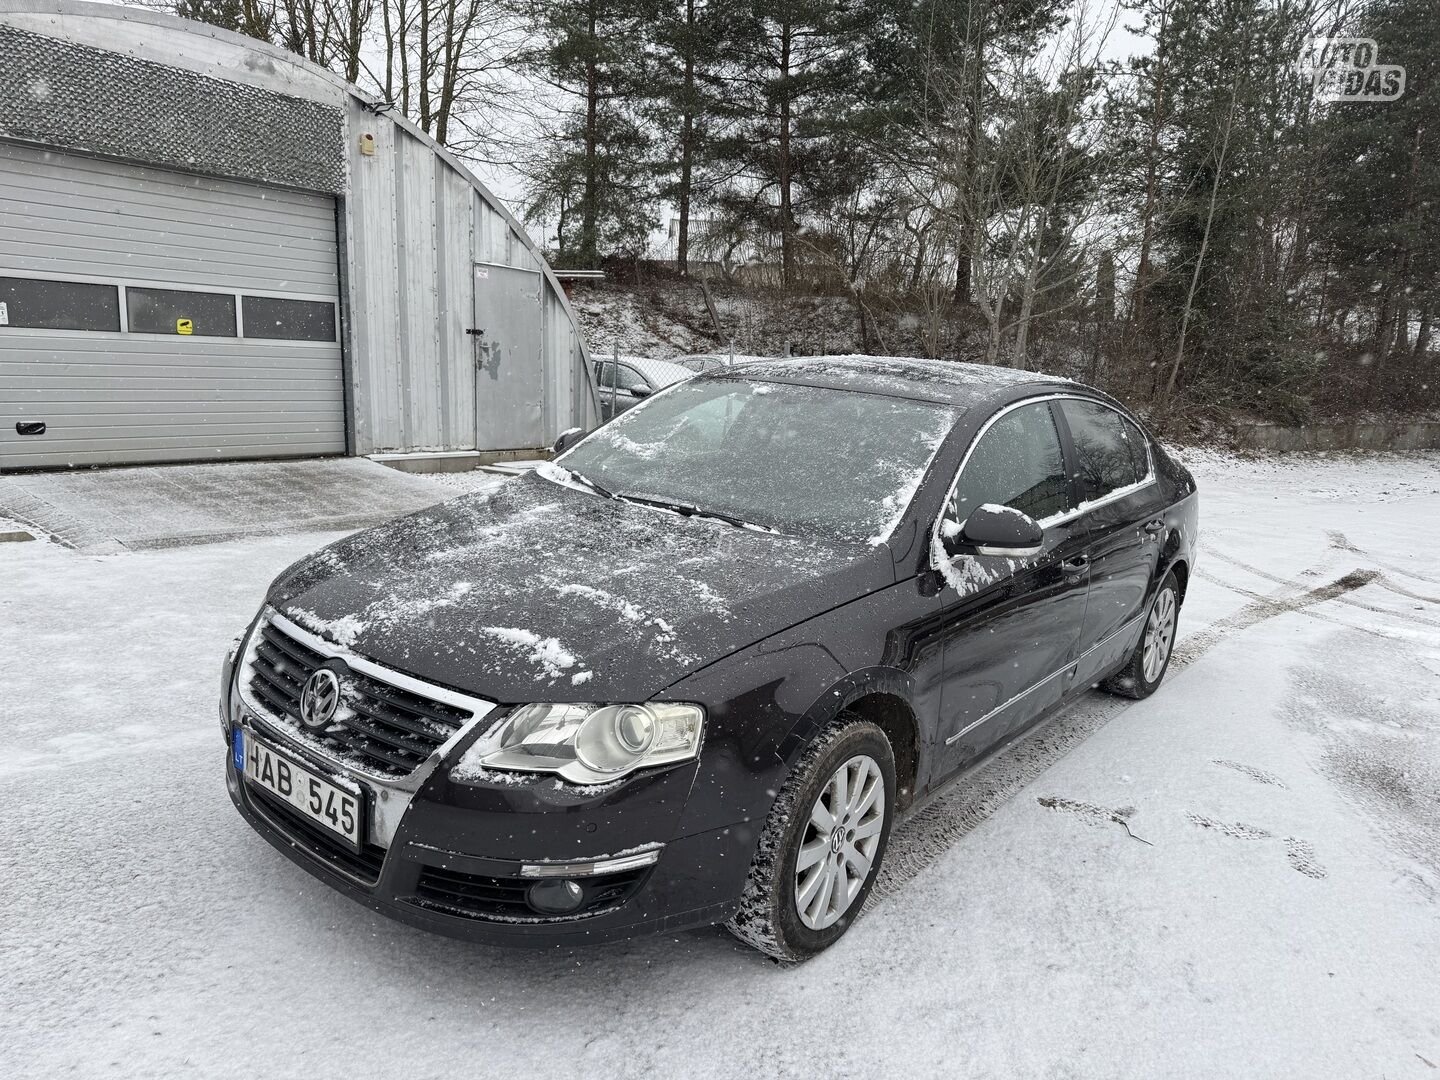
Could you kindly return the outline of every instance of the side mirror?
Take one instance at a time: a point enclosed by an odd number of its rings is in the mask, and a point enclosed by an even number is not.
[[[972,511],[962,528],[957,529],[953,522],[942,522],[941,531],[942,543],[948,555],[973,554],[1007,557],[1026,557],[1040,554],[1045,540],[1043,530],[1035,520],[1022,512],[1009,507],[993,504],[984,504]]]
[[[650,387],[637,384],[627,388],[636,399],[642,399],[650,396],[655,392]]]
[[[581,440],[585,434],[584,430],[578,427],[573,427],[561,432],[553,444],[553,455],[558,457]]]

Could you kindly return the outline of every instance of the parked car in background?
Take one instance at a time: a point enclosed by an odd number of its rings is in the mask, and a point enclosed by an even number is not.
[[[672,362],[635,356],[623,355],[618,358],[594,360],[596,383],[599,392],[602,420],[608,420],[667,386],[693,376],[696,370]]]
[[[672,362],[686,367],[698,373],[709,373],[721,371],[736,364],[748,362],[775,359],[770,357],[742,354],[712,353],[710,354],[698,354],[674,358]]]
[[[776,958],[802,960],[833,944],[862,911],[898,815],[1098,685],[1135,698],[1153,693],[1166,673],[1194,550],[1199,508],[1194,481],[1116,400],[1071,381],[998,367],[916,360],[802,358],[689,378],[488,495],[464,496],[340,541],[282,572],[221,677],[228,791],[244,817],[289,859],[359,902],[422,928],[487,943],[577,944],[717,922]]]

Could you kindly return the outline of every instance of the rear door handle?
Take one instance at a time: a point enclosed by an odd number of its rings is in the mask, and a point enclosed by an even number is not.
[[[1143,527],[1145,532],[1153,535],[1163,531],[1166,523],[1162,520],[1155,520],[1145,524]]]

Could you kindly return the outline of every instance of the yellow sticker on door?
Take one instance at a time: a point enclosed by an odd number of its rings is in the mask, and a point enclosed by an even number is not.
[[[176,323],[176,333],[182,335],[193,335],[193,321],[188,318],[177,318]]]

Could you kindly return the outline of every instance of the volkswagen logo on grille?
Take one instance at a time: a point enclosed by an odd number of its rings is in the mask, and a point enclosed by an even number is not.
[[[311,732],[318,732],[324,729],[331,723],[340,701],[340,682],[335,672],[327,668],[322,668],[315,671],[308,679],[303,687],[299,708],[301,725]]]

